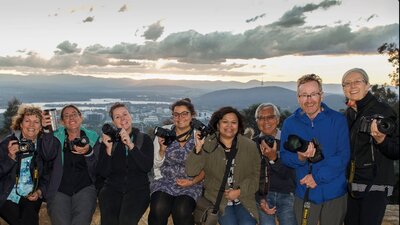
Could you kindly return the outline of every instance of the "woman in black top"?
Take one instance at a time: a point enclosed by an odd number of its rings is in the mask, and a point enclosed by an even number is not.
[[[112,119],[113,123],[117,128],[116,135],[112,133],[102,134],[102,145],[101,143],[97,170],[99,175],[105,179],[104,184],[99,194],[99,204],[101,215],[101,224],[110,225],[130,225],[137,224],[147,208],[150,200],[150,195],[148,175],[153,165],[153,157],[154,153],[152,140],[148,135],[142,133],[136,128],[132,127],[132,118],[126,106],[121,103],[115,103],[110,109],[109,114]]]

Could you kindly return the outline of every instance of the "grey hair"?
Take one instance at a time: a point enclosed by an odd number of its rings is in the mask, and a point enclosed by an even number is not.
[[[280,113],[276,105],[275,105],[271,103],[261,103],[257,108],[255,111],[255,118],[257,119],[261,110],[263,110],[265,108],[273,108],[274,113],[279,119],[280,117]]]
[[[366,83],[369,84],[369,79],[368,75],[365,70],[364,70],[360,68],[353,68],[344,73],[343,77],[342,78],[342,84],[343,84],[347,76],[352,73],[357,73],[361,75],[362,75],[363,78]]]

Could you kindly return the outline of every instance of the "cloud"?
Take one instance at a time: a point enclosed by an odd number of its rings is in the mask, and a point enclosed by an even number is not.
[[[376,17],[378,17],[378,15],[377,14],[373,14],[367,18],[366,21],[368,22],[372,19]]]
[[[254,22],[259,19],[264,17],[266,15],[264,12],[263,14],[255,16],[256,17],[251,18],[246,20],[246,23]]]
[[[85,22],[93,22],[94,18],[94,16],[90,16],[88,17],[81,22],[87,23]]]
[[[80,53],[82,49],[78,48],[78,44],[74,43],[73,44],[68,41],[65,41],[63,42],[56,46],[58,47],[56,48],[59,49],[53,52],[57,55],[61,55],[75,53]]]
[[[124,12],[128,10],[126,9],[128,9],[126,4],[125,4],[117,11],[120,12]]]
[[[302,6],[295,6],[289,11],[285,12],[283,16],[276,22],[273,25],[285,27],[300,26],[304,25],[306,23],[305,21],[306,17],[303,13],[315,11],[320,8],[325,9],[325,10],[331,7],[336,5],[340,5],[341,3],[340,1],[332,0],[325,0],[319,4],[315,4],[311,3],[301,7]]]
[[[147,27],[147,29],[142,36],[147,40],[151,40],[155,41],[163,34],[164,28],[160,22],[162,21],[156,21],[158,22],[154,23]]]

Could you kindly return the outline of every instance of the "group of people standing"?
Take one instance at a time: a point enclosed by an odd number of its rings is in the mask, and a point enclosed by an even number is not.
[[[273,103],[261,103],[256,110],[255,119],[260,133],[250,139],[244,135],[245,121],[240,112],[231,106],[222,107],[213,113],[208,125],[209,132],[205,134],[192,125],[196,115],[195,106],[186,97],[171,104],[172,124],[162,127],[173,134],[173,139],[160,135],[153,139],[133,126],[132,117],[126,105],[116,102],[108,111],[116,131],[100,134],[82,127],[83,117],[76,105],[68,105],[62,108],[60,116],[62,126],[55,131],[46,128],[51,124],[50,116],[35,106],[22,105],[12,120],[12,133],[0,142],[0,217],[11,225],[35,225],[39,223],[38,215],[42,201],[46,201],[49,216],[53,225],[90,225],[98,198],[102,225],[122,225],[137,224],[149,205],[148,225],[166,225],[171,215],[174,225],[191,225],[195,223],[193,213],[200,197],[218,206],[218,221],[220,225],[270,225],[278,221],[282,225],[301,224],[318,225],[336,225],[381,224],[389,197],[393,192],[395,179],[393,161],[399,158],[399,128],[389,130],[388,126],[395,126],[397,118],[395,113],[388,105],[377,100],[369,91],[370,84],[367,73],[357,67],[343,74],[342,84],[348,107],[344,115],[328,107],[323,101],[322,81],[317,75],[311,74],[300,77],[297,82],[297,99],[300,107],[285,120],[280,131],[280,112]]]

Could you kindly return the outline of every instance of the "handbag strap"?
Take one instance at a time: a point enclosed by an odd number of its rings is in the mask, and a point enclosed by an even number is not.
[[[237,140],[237,136],[235,136],[235,137],[232,144],[231,150],[229,153],[225,152],[228,159],[227,163],[226,164],[224,176],[218,193],[216,201],[213,208],[212,213],[215,214],[218,212],[220,203],[221,203],[223,193],[224,193],[227,180],[230,169],[231,166],[234,158],[235,158],[237,151],[237,146],[236,148]]]

